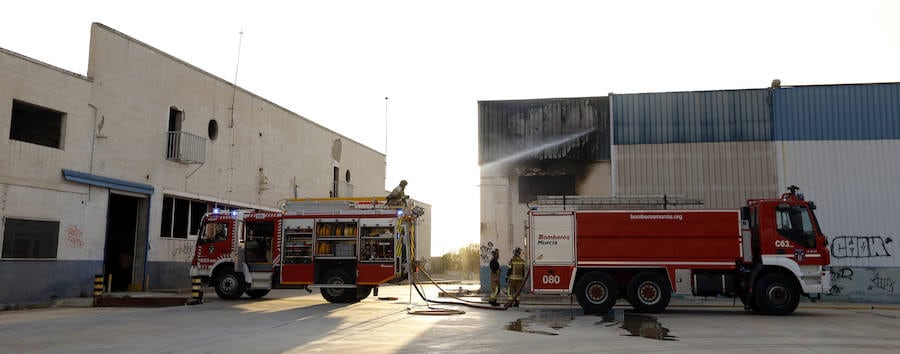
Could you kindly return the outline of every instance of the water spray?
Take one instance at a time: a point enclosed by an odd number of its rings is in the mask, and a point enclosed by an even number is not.
[[[482,168],[488,169],[506,164],[514,161],[537,153],[543,150],[562,145],[575,140],[580,139],[586,135],[596,130],[597,129],[592,127],[540,145],[526,150],[521,151],[494,161],[482,165]]]

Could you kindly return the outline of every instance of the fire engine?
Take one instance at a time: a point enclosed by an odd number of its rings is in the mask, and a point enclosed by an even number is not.
[[[275,288],[320,289],[325,300],[335,303],[356,302],[369,296],[374,289],[376,296],[379,284],[403,278],[414,255],[416,219],[425,213],[422,208],[411,205],[394,207],[386,205],[383,198],[350,198],[294,199],[285,201],[281,212],[236,211],[207,213],[203,218],[191,268],[191,277],[212,286],[219,297],[227,300],[240,298],[245,292],[250,298],[260,298]]]
[[[821,232],[814,214],[815,204],[805,199],[793,185],[779,199],[751,199],[739,210],[582,210],[569,206],[535,207],[528,211],[527,239],[531,293],[574,295],[586,312],[603,313],[609,311],[618,299],[624,297],[638,312],[659,313],[666,308],[673,294],[739,297],[747,309],[767,314],[782,315],[792,313],[797,307],[801,295],[816,299],[830,289],[830,277],[827,269],[830,259],[826,238]]]

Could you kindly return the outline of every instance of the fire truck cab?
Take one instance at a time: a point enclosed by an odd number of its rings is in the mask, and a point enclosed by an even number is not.
[[[252,298],[264,297],[273,288],[320,289],[326,301],[338,303],[356,302],[366,297],[381,284],[406,276],[414,248],[416,221],[424,212],[422,208],[413,206],[387,207],[383,198],[328,198],[324,199],[296,199],[285,201],[282,212],[235,211],[223,213],[208,213],[204,217],[191,268],[191,275],[214,288],[221,299],[237,299],[245,293]]]

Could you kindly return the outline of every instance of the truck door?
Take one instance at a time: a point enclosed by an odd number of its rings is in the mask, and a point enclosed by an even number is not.
[[[528,241],[531,270],[530,283],[532,291],[537,294],[567,294],[571,292],[576,259],[575,248],[575,211],[549,212],[531,211],[529,215],[530,229]]]
[[[251,218],[246,219],[244,224],[246,240],[244,250],[244,257],[251,271],[271,271],[272,267],[273,253],[273,243],[275,232],[275,220],[269,218],[264,214],[258,214]]]

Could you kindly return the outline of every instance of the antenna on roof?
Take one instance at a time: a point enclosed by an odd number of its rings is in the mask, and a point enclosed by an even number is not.
[[[235,73],[235,77],[233,81],[233,92],[231,110],[231,117],[229,127],[233,129],[234,123],[234,117],[236,94],[237,83],[239,68],[240,56],[242,40],[243,32],[242,27],[239,33],[239,42],[238,44],[237,55]]]

